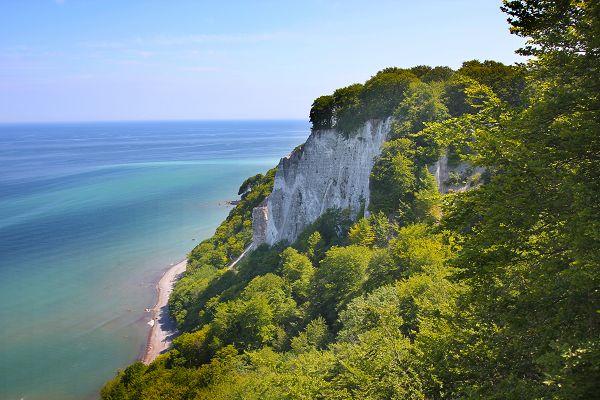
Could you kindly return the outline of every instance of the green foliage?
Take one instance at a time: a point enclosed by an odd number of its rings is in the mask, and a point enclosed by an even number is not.
[[[377,159],[372,170],[370,180],[371,202],[369,207],[372,212],[382,212],[388,215],[393,215],[400,224],[407,224],[423,218],[429,219],[437,217],[440,213],[434,208],[439,207],[439,196],[434,193],[438,189],[435,181],[425,166],[419,165],[415,145],[410,139],[400,138],[385,143],[381,154]]]
[[[183,366],[199,366],[204,362],[208,361],[213,354],[216,346],[212,341],[213,333],[210,325],[204,325],[200,330],[190,333],[186,332],[173,340],[173,350],[171,356],[173,364]]]
[[[321,234],[317,231],[310,234],[306,240],[306,246],[305,244],[306,254],[312,262],[318,262],[322,257],[324,255],[325,243],[322,238]]]
[[[365,284],[368,290],[392,283],[399,279],[408,277],[413,274],[422,272],[433,273],[440,270],[451,270],[446,264],[452,253],[451,249],[444,234],[431,232],[431,228],[425,224],[417,224],[401,228],[398,232],[397,237],[391,240],[388,247],[375,252],[368,266],[368,278]]]
[[[441,100],[441,86],[437,85],[430,85],[420,82],[411,85],[405,98],[394,111],[395,121],[393,131],[394,138],[407,138],[422,130],[428,122],[440,121],[448,118],[448,113],[445,106]],[[430,144],[422,143],[418,144],[422,146],[427,146]]]
[[[311,297],[311,302],[314,314],[323,316],[329,324],[335,323],[337,317],[337,313],[355,296],[359,294],[366,277],[366,269],[371,256],[371,251],[365,247],[352,245],[347,247],[334,247],[327,251],[325,257],[321,262],[314,276]]]
[[[257,296],[246,300],[235,300],[218,305],[213,323],[216,335],[220,341],[220,344],[232,344],[240,349],[249,349],[258,348],[267,344],[272,344],[276,337],[277,327],[274,322],[274,310],[270,306],[266,296]]]
[[[315,99],[311,107],[309,118],[312,125],[314,129],[328,129],[332,128],[333,124],[334,110],[334,97],[329,95],[325,96],[321,96]]]
[[[476,112],[476,109],[467,102],[466,90],[471,87],[472,87],[478,83],[474,80],[464,75],[455,74],[445,83],[442,95],[442,100],[447,109],[450,116],[457,117],[466,114],[471,114]]]
[[[245,287],[241,294],[240,299],[246,301],[250,300],[254,298],[263,297],[267,299],[269,306],[275,314],[274,318],[277,323],[282,323],[290,320],[295,316],[296,310],[296,302],[290,297],[289,288],[284,279],[277,275],[268,272],[267,274],[258,276],[250,281]]]
[[[338,334],[338,341],[356,342],[362,334],[373,329],[384,327],[398,331],[403,323],[403,319],[399,312],[399,305],[400,301],[396,288],[392,285],[388,286],[381,286],[366,296],[361,296],[352,300],[346,309],[341,312],[340,317],[340,321],[342,328]]]
[[[393,111],[404,98],[411,84],[419,80],[414,73],[408,70],[397,68],[385,68],[363,84],[355,84],[336,90],[332,95],[318,97],[313,103],[310,113],[310,120],[314,129],[325,129],[334,128],[343,134],[347,136],[353,133],[366,121],[370,119],[381,119],[391,116]],[[438,79],[432,76],[432,80]],[[435,72],[439,74],[440,70]]]
[[[202,265],[207,265],[217,268],[223,268],[227,263],[236,258],[251,241],[251,211],[271,192],[275,173],[275,168],[263,175],[259,174],[246,180],[239,189],[243,193],[242,200],[231,211],[227,218],[217,229],[213,237],[204,241],[194,248],[189,255],[188,268],[191,271]]]
[[[449,268],[445,262],[451,257],[452,251],[448,242],[449,241],[445,234],[433,231],[433,228],[426,224],[415,224],[400,229],[396,238],[391,242],[389,247],[397,265],[404,265],[409,275],[419,272],[430,272]]]
[[[287,285],[290,289],[294,298],[301,301],[306,300],[308,295],[311,281],[315,272],[315,270],[309,258],[305,255],[301,254],[296,250],[290,247],[281,253],[281,273]]]
[[[243,195],[252,190],[252,189],[255,185],[259,184],[263,181],[264,177],[261,173],[256,175],[248,178],[243,182],[238,191],[238,195]]]
[[[539,55],[529,66],[533,87],[525,109],[506,111],[492,104],[476,116],[453,123],[447,130],[469,131],[474,138],[470,143],[476,155],[472,161],[494,171],[488,183],[473,192],[456,196],[443,224],[465,233],[458,263],[473,290],[465,300],[473,306],[470,328],[460,332],[466,343],[457,340],[450,343],[467,355],[455,365],[463,371],[478,371],[460,391],[490,398],[591,398],[598,392],[598,385],[581,382],[598,382],[598,370],[591,366],[598,357],[597,346],[600,300],[597,293],[600,240],[599,215],[598,159],[590,155],[600,153],[598,86],[598,39],[600,6],[595,2],[552,2],[510,1],[505,6],[512,16],[515,32],[531,35],[530,42],[523,52]],[[579,366],[572,370],[572,359]]]
[[[420,65],[410,68],[409,71],[411,72],[418,78],[423,82],[429,83],[430,82],[440,82],[448,80],[454,73],[452,69],[446,66],[440,66],[432,67],[424,65]]]
[[[499,98],[512,106],[522,106],[525,98],[525,68],[506,64],[488,60],[483,61],[474,60],[465,62],[457,72],[448,67],[439,66],[434,68],[423,65],[407,69],[393,67],[381,70],[363,84],[354,84],[337,90],[331,95],[318,97],[313,103],[310,113],[310,119],[314,129],[324,129],[335,128],[341,133],[347,136],[356,131],[366,121],[372,119],[382,119],[392,116],[396,119],[396,137],[404,137],[421,131],[426,123],[478,111],[467,104],[465,91],[472,85],[479,84],[488,87]],[[428,149],[432,142],[422,146]]]
[[[257,276],[276,271],[280,263],[280,254],[286,247],[284,243],[281,243],[271,247],[264,244],[257,248],[236,265],[236,279],[241,283],[249,282],[252,279]]]
[[[442,216],[442,196],[439,192],[437,183],[433,175],[429,173],[424,173],[421,177],[421,189],[415,193],[415,197],[413,201],[413,214],[416,221],[424,222],[432,224],[440,220]]]
[[[600,304],[598,267],[600,263],[600,133],[599,60],[600,4],[590,1],[543,1],[523,0],[504,2],[515,32],[530,39],[522,52],[536,56],[521,70],[491,62],[470,61],[448,79],[451,71],[419,66],[410,73],[430,82],[445,81],[443,86],[412,83],[413,93],[395,102],[402,103],[400,138],[387,142],[371,173],[371,215],[352,224],[348,211],[330,210],[304,231],[295,244],[256,248],[233,272],[222,268],[246,239],[248,211],[270,190],[267,176],[248,183],[243,199],[215,236],[196,247],[188,274],[180,280],[170,302],[184,332],[173,342],[173,349],[148,366],[136,362],[107,383],[101,394],[103,399],[575,399],[595,399],[600,389]],[[485,168],[484,184],[468,191],[439,195],[422,150],[437,152],[445,148],[456,161]],[[368,119],[364,85],[338,92],[339,110],[357,112],[347,118]],[[389,75],[407,75],[405,70],[387,69],[369,84],[369,96],[395,88]],[[442,109],[441,101],[451,115],[431,118],[430,107]],[[374,98],[372,113],[393,103]],[[521,91],[522,73],[530,86]]]
[[[317,318],[309,322],[304,331],[300,333],[297,337],[293,338],[291,342],[291,347],[294,352],[299,353],[304,353],[313,350],[319,349],[324,349],[330,340],[331,336],[326,323],[322,317],[317,317]]]
[[[360,96],[364,86],[360,84],[354,84],[352,85],[338,89],[333,94],[333,119],[335,124],[335,128],[344,134],[348,135],[358,128],[363,121],[362,109],[361,108]]]
[[[232,261],[239,256],[252,241],[251,212],[272,191],[275,169],[271,169],[265,175],[259,174],[245,180],[240,189],[243,198],[231,211],[226,219],[217,229],[213,237],[202,242],[191,251],[188,257],[188,263],[187,270],[182,279],[177,282],[169,301],[169,309],[179,327],[189,329],[199,327],[205,320],[206,311],[205,306],[211,298],[233,285],[232,275],[222,270]]]
[[[365,246],[370,246],[374,243],[375,239],[375,234],[370,224],[369,220],[365,218],[360,218],[350,229],[348,235],[350,244],[354,245]]]
[[[399,104],[394,113],[395,120],[392,129],[392,138],[406,138],[411,140],[415,148],[415,160],[420,164],[429,164],[434,162],[440,157],[440,150],[435,140],[435,136],[421,132],[429,123],[446,120],[449,116],[448,110],[441,100],[442,90],[442,86],[422,83],[418,83],[412,85],[408,94],[404,101]]]
[[[376,118],[380,119],[390,116],[394,110],[404,99],[412,83],[419,81],[412,72],[403,69],[395,68],[388,68],[379,72],[374,76],[365,82],[364,87],[360,94],[365,114],[367,119]]]
[[[418,373],[418,362],[408,339],[403,337],[393,330],[384,328],[371,330],[360,336],[357,343],[342,342],[333,347],[337,362],[333,384],[335,391],[329,392],[327,398],[354,399],[401,399],[422,400],[426,398],[424,394],[421,379]]]
[[[488,87],[502,100],[514,106],[522,105],[523,101],[523,92],[525,88],[525,82],[524,69],[520,67],[511,65],[505,65],[499,62],[488,60],[481,62],[477,60],[471,60],[463,63],[461,68],[457,72],[461,75],[468,77]]]
[[[416,180],[414,173],[415,166],[412,157],[414,150],[412,143],[407,139],[397,139],[384,144],[381,154],[375,163],[371,173],[370,186],[371,196],[370,211],[375,212],[380,211],[388,215],[393,214],[399,209],[405,210],[409,207],[410,197],[414,191]]]
[[[438,268],[425,271],[415,272],[406,278],[398,280],[393,284],[382,286],[365,296],[355,298],[340,315],[340,320],[342,327],[337,337],[341,341],[355,342],[364,333],[374,329],[383,329],[397,331],[401,335],[411,340],[415,340],[423,324],[440,323],[440,318],[448,318],[453,316],[456,310],[458,296],[462,293],[463,289],[461,285],[450,280],[451,271],[443,268]]]
[[[422,76],[418,77],[425,83],[436,82],[443,82],[449,80],[453,76],[454,72],[451,68],[444,66],[436,66]]]
[[[185,274],[177,283],[169,299],[169,311],[179,325],[183,325],[188,320],[190,324],[197,320],[198,313],[200,312],[199,306],[203,305],[203,302],[194,303],[194,300],[197,300],[206,292],[214,278],[220,275],[215,267],[205,265],[198,267],[192,272]]]
[[[427,65],[418,65],[413,67],[412,67],[407,71],[409,71],[415,75],[416,77],[420,79],[427,74],[432,71],[433,68]]]
[[[305,253],[314,264],[321,260],[326,250],[333,246],[339,246],[347,244],[347,234],[352,222],[350,215],[349,210],[329,209],[302,232],[294,245],[298,250]]]
[[[392,222],[388,216],[384,213],[380,211],[381,212],[372,213],[369,218],[369,224],[373,230],[374,238],[374,245],[377,247],[387,247],[389,240],[395,235],[397,228],[396,224]]]

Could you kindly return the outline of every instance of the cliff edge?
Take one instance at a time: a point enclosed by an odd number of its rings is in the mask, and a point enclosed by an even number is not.
[[[384,120],[370,120],[348,138],[334,129],[314,130],[304,144],[298,147],[289,155],[281,159],[278,165],[272,193],[258,206],[252,210],[253,247],[264,243],[272,245],[283,240],[293,242],[303,230],[330,208],[349,209],[354,218],[360,210],[368,210],[370,196],[369,183],[370,174],[376,159],[381,153],[383,143],[388,139],[392,121],[391,117]],[[449,163],[448,155],[444,154],[428,169],[436,180],[439,192],[443,194],[452,191],[463,191],[480,184],[481,176],[485,171],[481,168],[473,168],[466,162]]]
[[[283,240],[293,242],[304,229],[330,208],[349,209],[354,215],[369,205],[369,179],[372,167],[390,130],[391,118],[383,120],[369,120],[349,138],[334,129],[314,130],[305,143],[297,148],[288,156],[280,160],[275,177],[273,190],[263,203],[253,210],[253,238],[255,246],[264,243],[271,245]]]

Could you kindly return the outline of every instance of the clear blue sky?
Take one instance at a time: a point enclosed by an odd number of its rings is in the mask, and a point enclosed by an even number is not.
[[[454,0],[338,1],[316,0],[290,1],[230,1],[34,0],[26,1],[0,0],[0,122],[192,119],[239,119],[306,118],[312,99],[340,87],[365,80],[382,68],[390,66],[408,67],[421,64],[458,66],[467,59],[492,59],[510,63],[521,60],[513,53],[522,41],[509,34],[505,17],[499,10],[500,0]]]

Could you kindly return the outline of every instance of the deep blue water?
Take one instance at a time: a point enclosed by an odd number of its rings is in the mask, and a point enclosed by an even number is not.
[[[267,170],[309,135],[308,123],[301,121],[201,121],[195,122],[155,122],[0,125],[0,399],[72,399],[95,398],[102,383],[140,355],[149,329],[144,309],[155,301],[154,282],[171,263],[181,260],[198,241],[210,235],[230,210],[219,203],[236,198],[237,188],[246,177]]]

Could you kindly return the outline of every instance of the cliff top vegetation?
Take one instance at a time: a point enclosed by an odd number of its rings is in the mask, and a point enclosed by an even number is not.
[[[170,351],[148,366],[136,363],[123,370],[101,390],[103,399],[592,399],[600,393],[600,273],[600,87],[600,4],[596,1],[544,1],[522,0],[504,2],[514,33],[529,38],[521,52],[534,56],[525,66],[514,67],[492,62],[467,61],[457,72],[442,68],[384,69],[364,84],[352,85],[316,100],[310,114],[314,129],[335,128],[348,134],[363,120],[395,115],[395,127],[371,173],[373,195],[370,216],[351,221],[347,210],[330,210],[308,227],[296,242],[258,247],[232,271],[223,266],[248,242],[249,210],[272,189],[272,173],[246,181],[240,190],[244,198],[214,235],[191,252],[189,272],[177,285],[170,305],[182,331]],[[452,152],[456,158],[487,170],[485,181],[471,190],[440,195],[425,166],[442,152]]]

